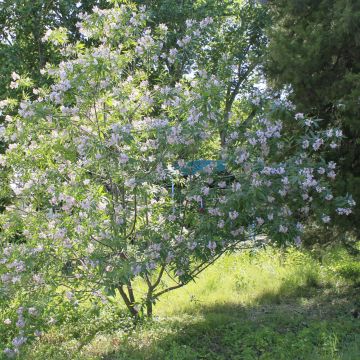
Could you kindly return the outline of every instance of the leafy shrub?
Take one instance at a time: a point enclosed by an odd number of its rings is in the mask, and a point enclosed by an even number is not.
[[[256,108],[256,115],[241,121],[224,119],[221,109],[228,90],[233,84],[233,67],[226,56],[221,58],[226,71],[212,75],[205,63],[193,59],[184,65],[187,55],[198,51],[206,58],[213,20],[187,21],[187,35],[178,41],[176,48],[166,50],[167,28],[163,24],[152,30],[147,27],[147,13],[142,9],[135,11],[131,6],[118,6],[110,10],[94,9],[94,14],[84,14],[79,27],[83,37],[92,41],[93,47],[86,48],[80,44],[68,44],[64,28],[48,32],[45,39],[61,45],[66,59],[57,67],[48,65],[43,72],[55,79],[51,88],[32,89],[34,100],[28,96],[21,102],[17,116],[7,116],[7,126],[0,131],[9,146],[5,155],[0,155],[0,163],[7,171],[13,200],[0,216],[2,256],[0,263],[2,302],[8,330],[1,342],[9,355],[16,355],[23,344],[37,338],[55,323],[79,320],[78,303],[96,304],[88,311],[97,313],[96,305],[121,298],[135,322],[145,313],[151,318],[154,305],[163,294],[188,284],[222,255],[257,234],[264,234],[282,246],[300,243],[304,220],[311,214],[327,225],[331,220],[331,214],[348,215],[355,203],[350,196],[334,198],[331,181],[336,175],[336,163],[324,161],[320,150],[335,148],[342,137],[341,129],[318,130],[318,121],[296,112],[291,104],[265,93],[246,100],[248,108]],[[194,160],[199,160],[210,142],[220,144],[211,150],[213,157],[205,166],[193,171]],[[25,87],[29,82],[13,72],[11,88]],[[132,285],[140,278],[145,286],[145,294],[138,299]],[[173,68],[184,69],[180,80],[174,78]],[[291,129],[283,126],[282,117],[292,119]],[[164,287],[163,277],[166,273],[174,282]],[[217,171],[219,158],[227,171]]]

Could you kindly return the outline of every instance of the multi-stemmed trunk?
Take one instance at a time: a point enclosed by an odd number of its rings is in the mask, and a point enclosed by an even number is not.
[[[147,291],[144,304],[146,309],[146,317],[151,318],[153,314],[153,307],[155,300],[159,298],[162,295],[174,290],[182,287],[189,282],[181,282],[169,287],[155,291],[159,286],[165,271],[165,265],[163,264],[160,269],[157,277],[154,283],[152,283],[148,275],[145,275],[145,279],[147,286]],[[132,286],[130,279],[126,284],[119,284],[117,288],[130,314],[137,320],[140,316]],[[190,278],[195,278],[209,266],[212,264],[221,256],[226,252],[234,249],[245,239],[241,239],[224,249],[210,260],[205,261],[196,266],[190,274]]]

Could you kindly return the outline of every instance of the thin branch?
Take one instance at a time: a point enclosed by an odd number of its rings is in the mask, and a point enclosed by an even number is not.
[[[113,251],[115,251],[115,249],[110,245],[104,243],[97,239],[91,235],[90,234],[90,238],[101,245],[109,248]]]
[[[149,289],[153,288],[152,287],[151,281],[150,280],[147,273],[146,275],[145,273],[145,279]]]
[[[132,305],[135,303],[135,299],[133,290],[132,285],[130,279],[127,285],[127,286],[129,297],[130,300]]]
[[[171,276],[169,272],[165,269],[165,271],[168,276],[174,283],[179,284],[179,282],[175,280],[173,276]]]
[[[162,277],[165,270],[166,265],[162,265],[162,266],[159,273],[158,277],[154,284],[152,286],[152,290],[153,290],[158,286],[160,282]]]
[[[245,241],[241,238],[240,240],[231,245],[224,249],[210,261],[203,262],[190,273],[191,279],[185,282],[183,282],[165,289],[153,295],[153,299],[155,299],[168,292],[182,287],[183,286],[187,284],[194,278],[196,277],[212,264],[218,259],[225,253],[230,250],[236,248],[236,246],[240,243]]]
[[[126,237],[125,239],[128,239],[134,232],[136,227],[137,215],[137,199],[136,190],[135,188],[134,199],[134,219],[132,228],[129,233]]]
[[[167,288],[153,295],[153,299],[155,299],[168,292],[176,289],[180,288],[188,283],[188,282],[184,283],[181,283],[177,285]]]

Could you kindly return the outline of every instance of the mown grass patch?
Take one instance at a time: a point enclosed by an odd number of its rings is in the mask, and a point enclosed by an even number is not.
[[[68,328],[57,328],[28,350],[25,359],[54,359],[58,360],[67,359],[150,360],[167,359],[171,360],[204,359],[310,359],[347,359],[356,360],[360,358],[360,319],[352,317],[351,310],[359,304],[359,288],[353,278],[354,270],[350,279],[338,270],[339,265],[351,266],[356,260],[341,249],[334,250],[320,260],[308,253],[292,249],[285,252],[268,248],[257,253],[247,252],[224,257],[204,272],[197,281],[162,298],[156,306],[154,319],[138,325],[133,331],[116,330],[116,324],[112,324],[112,329],[103,327],[101,332],[88,341],[83,341],[88,330],[83,324],[79,329],[81,336],[74,338]],[[104,321],[100,316],[97,320],[99,328]],[[88,319],[95,329],[97,324]]]

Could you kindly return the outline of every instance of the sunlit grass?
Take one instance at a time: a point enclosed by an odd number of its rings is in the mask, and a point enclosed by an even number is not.
[[[307,252],[291,249],[285,252],[269,248],[256,253],[246,252],[225,256],[201,274],[197,280],[187,286],[167,294],[156,304],[153,321],[140,324],[130,334],[114,324],[113,330],[101,331],[86,345],[81,337],[76,339],[67,334],[69,328],[55,329],[27,352],[26,359],[57,359],[132,359],[167,359],[171,360],[206,359],[341,359],[357,360],[360,356],[359,347],[360,321],[351,317],[350,310],[359,299],[356,283],[337,274],[336,269],[341,265],[353,269],[352,276],[356,273],[356,260],[341,249],[330,252],[320,261]],[[88,329],[80,328],[85,334]]]
[[[176,290],[176,294],[166,294],[156,306],[155,314],[161,316],[201,310],[203,306],[211,306],[219,304],[229,304],[247,306],[253,306],[261,303],[272,302],[277,295],[278,300],[301,293],[301,289],[306,287],[306,292],[310,291],[308,285],[318,286],[324,286],[332,281],[327,272],[321,268],[320,264],[309,256],[296,250],[290,250],[286,254],[273,249],[256,253],[247,252],[225,256],[207,270],[194,282],[183,288]]]

